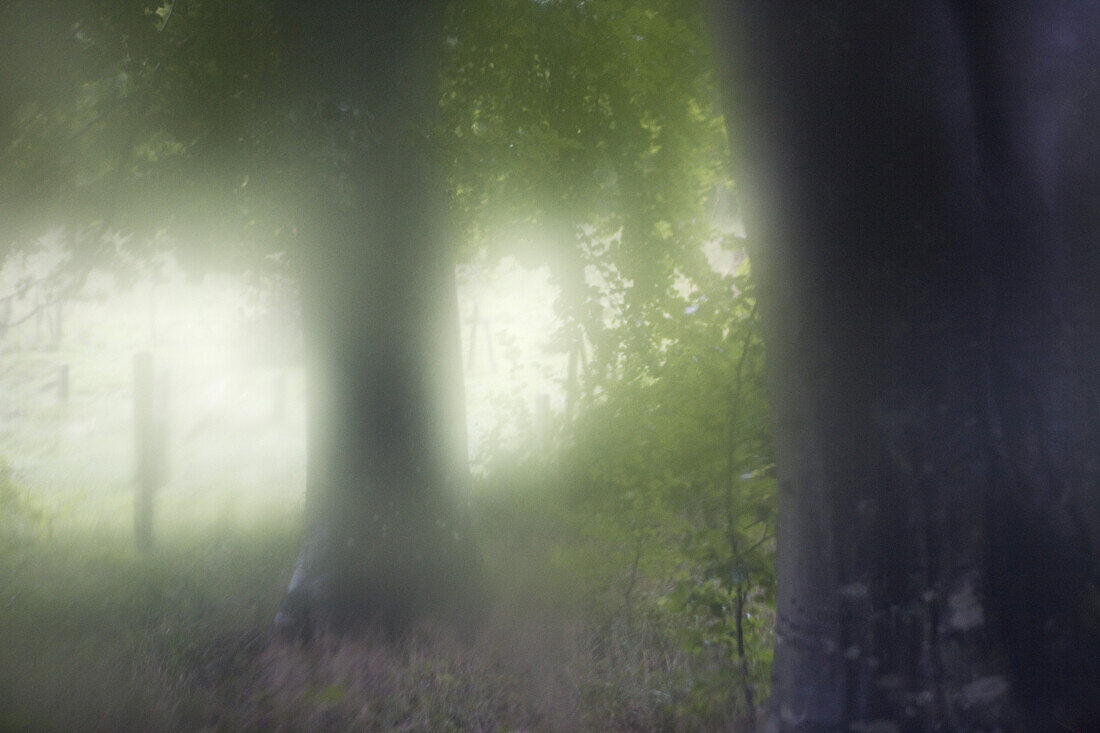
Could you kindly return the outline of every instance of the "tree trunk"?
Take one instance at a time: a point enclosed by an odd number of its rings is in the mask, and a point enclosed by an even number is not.
[[[1100,551],[1100,245],[1096,202],[1100,197],[1100,96],[1094,71],[1100,67],[1100,14],[1095,3],[1043,2],[1008,3],[748,0],[715,4],[723,70],[728,73],[730,136],[761,288],[780,479],[779,596],[771,729],[784,731],[1087,730],[1100,718]]]
[[[276,623],[286,630],[305,635],[320,631],[341,631],[375,621],[394,633],[424,613],[467,617],[477,596],[480,566],[461,507],[467,483],[459,328],[451,251],[443,225],[445,202],[442,177],[424,142],[438,97],[436,58],[440,25],[439,2],[329,3],[321,11],[305,3],[297,8],[290,57],[300,70],[302,87],[323,96],[337,134],[332,159],[319,171],[318,195],[304,219],[312,224],[303,263],[303,312],[309,386],[307,501],[303,550]],[[371,117],[369,143],[342,147],[341,137],[360,113]]]

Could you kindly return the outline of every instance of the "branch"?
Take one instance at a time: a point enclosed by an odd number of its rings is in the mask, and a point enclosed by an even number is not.
[[[176,4],[183,0],[173,0],[168,6],[168,11],[161,26],[158,30],[158,32],[163,32],[167,27],[169,22],[173,16]]]
[[[56,291],[53,298],[37,304],[28,312],[19,318],[11,321],[0,323],[0,328],[9,329],[20,325],[46,309],[61,303],[82,287],[91,268],[86,266],[68,285]],[[47,282],[60,276],[60,270],[25,285],[15,292],[20,295],[33,286]],[[1,300],[13,297],[13,294],[0,299]]]
[[[59,272],[56,270],[40,278],[31,280],[25,283],[7,295],[0,296],[0,301],[9,299],[13,299],[23,297],[27,291],[36,286],[47,282],[57,277]]]
[[[772,539],[772,535],[768,531],[766,527],[762,537],[752,545],[740,553],[742,559],[746,555],[761,546],[765,542],[770,539]]]

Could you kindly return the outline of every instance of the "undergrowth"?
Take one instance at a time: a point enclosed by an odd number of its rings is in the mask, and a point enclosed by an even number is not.
[[[244,730],[483,731],[506,730],[710,730],[735,728],[730,672],[719,659],[686,651],[669,619],[640,601],[629,608],[599,600],[599,594],[556,560],[563,537],[535,507],[512,503],[481,511],[485,555],[496,576],[498,594],[481,630],[473,637],[459,637],[426,621],[396,643],[373,637],[320,638],[307,645],[274,638],[269,628],[296,552],[297,530],[292,520],[234,533],[212,530],[165,540],[149,557],[136,554],[125,537],[92,533],[50,537],[43,533],[6,546],[0,557],[0,730]]]

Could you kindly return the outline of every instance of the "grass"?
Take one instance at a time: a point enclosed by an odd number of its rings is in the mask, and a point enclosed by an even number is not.
[[[203,701],[201,651],[216,646],[231,650],[240,640],[257,636],[267,623],[287,566],[294,561],[293,534],[286,529],[252,537],[196,537],[194,542],[163,547],[147,558],[131,551],[129,538],[98,534],[8,543],[0,559],[0,620],[0,655],[5,660],[0,678],[0,699],[4,728],[33,730],[140,730],[196,729],[186,722],[191,707]]]
[[[481,630],[473,637],[461,638],[427,622],[395,643],[373,637],[323,638],[306,645],[273,637],[270,625],[296,551],[296,524],[289,515],[284,523],[267,523],[261,531],[205,532],[164,542],[148,557],[135,554],[127,537],[91,533],[61,537],[7,536],[0,559],[0,729],[33,731],[132,730],[362,730],[366,731],[677,730],[730,727],[733,721],[696,711],[695,680],[721,671],[681,652],[670,635],[643,615],[599,615],[586,610],[584,591],[534,547],[507,567],[497,562],[494,569],[500,590]],[[531,583],[530,572],[546,582]]]

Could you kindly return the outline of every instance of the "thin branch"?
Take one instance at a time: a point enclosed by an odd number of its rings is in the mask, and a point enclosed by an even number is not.
[[[642,553],[642,546],[640,542],[636,548],[635,554],[632,562],[629,582],[624,594],[624,608],[629,612],[632,606],[632,596],[637,582],[638,576],[639,564]]]
[[[59,276],[59,271],[56,270],[48,274],[39,278],[30,280],[26,282],[12,292],[6,295],[0,296],[0,300],[14,299],[23,297],[27,291],[38,285],[43,284]]]
[[[0,328],[9,329],[20,325],[50,307],[56,305],[65,299],[59,296],[51,300],[38,304],[23,316],[17,319],[4,323],[0,323]]]
[[[754,550],[760,546],[765,542],[770,539],[772,539],[772,535],[767,532],[767,527],[763,536],[755,543],[751,546],[747,548],[741,553],[741,557],[743,557]]]
[[[161,26],[158,30],[158,32],[163,32],[166,28],[170,20],[172,19],[177,2],[181,2],[183,0],[173,0],[168,7],[168,11]]]
[[[56,291],[53,298],[37,304],[28,312],[15,320],[0,323],[0,327],[5,330],[21,325],[48,308],[62,303],[82,287],[91,269],[90,267],[84,267],[71,282]],[[41,284],[60,277],[62,271],[55,271],[49,275],[27,284],[15,292],[21,294],[34,285]],[[13,297],[9,295],[0,300]]]

